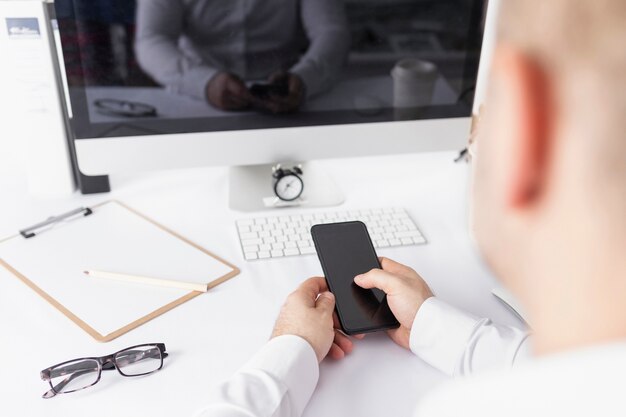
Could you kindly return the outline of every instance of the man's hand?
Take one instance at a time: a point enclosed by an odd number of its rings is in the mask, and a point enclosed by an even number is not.
[[[348,337],[333,328],[336,321],[334,317],[335,298],[328,290],[325,278],[315,277],[304,282],[297,290],[290,294],[282,308],[272,334],[272,338],[284,335],[295,335],[304,338],[313,348],[320,363],[328,355],[335,359],[340,359],[353,350],[353,343]]]
[[[252,104],[258,108],[276,114],[297,112],[304,100],[305,94],[305,85],[301,78],[294,74],[282,72],[278,72],[270,76],[268,80],[268,84],[285,84],[287,88],[287,95],[270,94],[267,98],[252,97]]]
[[[207,98],[210,104],[217,108],[230,111],[243,110],[249,107],[251,96],[244,82],[236,75],[225,72],[218,72],[209,82],[207,88]]]
[[[432,292],[425,282],[413,269],[386,258],[380,258],[382,269],[375,269],[365,274],[357,276],[354,281],[359,286],[366,289],[378,288],[387,294],[388,303],[393,314],[400,323],[399,328],[388,331],[389,336],[394,342],[403,347],[409,349],[410,332],[417,312],[425,300],[433,296]]]

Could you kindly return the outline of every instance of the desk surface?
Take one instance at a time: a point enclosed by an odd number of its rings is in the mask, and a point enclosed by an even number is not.
[[[97,99],[115,99],[148,104],[155,107],[160,118],[173,119],[217,117],[239,117],[256,112],[229,112],[217,109],[200,100],[172,93],[163,88],[157,87],[90,87],[86,89],[90,117],[93,123],[127,121],[127,118],[104,115],[98,112],[94,105]],[[303,112],[313,112],[346,110],[370,112],[393,107],[393,81],[390,75],[373,77],[343,80],[339,82],[329,91],[321,94],[307,101],[301,110]],[[435,85],[431,105],[449,105],[457,102],[458,95],[443,77],[439,77]]]
[[[112,178],[114,193],[102,196],[76,196],[58,199],[35,200],[26,196],[21,178],[0,178],[0,190],[4,204],[0,205],[0,236],[14,233],[20,227],[80,205],[90,205],[112,197],[120,199],[242,268],[241,275],[214,290],[187,303],[108,344],[99,344],[6,271],[0,268],[0,357],[3,362],[0,378],[0,415],[46,416],[50,417],[171,416],[190,416],[205,404],[206,390],[227,378],[267,340],[279,309],[287,294],[306,278],[322,273],[316,256],[245,263],[240,252],[234,221],[247,215],[230,211],[227,206],[227,168],[207,168]],[[521,323],[489,293],[495,282],[475,253],[467,232],[466,211],[468,167],[453,163],[454,153],[440,153],[377,158],[324,161],[347,196],[346,208],[365,208],[385,206],[405,206],[428,238],[429,245],[379,250],[379,254],[409,264],[419,271],[439,297],[473,313],[496,321],[521,327]],[[354,352],[341,362],[327,360],[322,365],[319,385],[305,416],[409,416],[419,398],[446,378],[408,352],[396,346],[385,335],[371,335],[356,344]],[[107,372],[98,385],[84,391],[47,400],[40,399],[47,386],[38,377],[39,371],[55,363],[78,357],[104,355],[125,347],[144,342],[165,342],[170,354],[162,371],[145,378],[131,379]]]

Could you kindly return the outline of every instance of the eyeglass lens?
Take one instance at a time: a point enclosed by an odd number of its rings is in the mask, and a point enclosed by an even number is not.
[[[138,376],[148,374],[160,369],[162,366],[163,360],[161,352],[158,347],[151,345],[144,346],[140,346],[125,350],[120,352],[115,355],[114,361],[120,373],[125,376]]]
[[[81,359],[60,365],[60,366],[51,370],[50,375],[50,384],[55,393],[67,393],[83,389],[93,385],[98,381],[100,374],[100,366],[97,360],[89,359]]]

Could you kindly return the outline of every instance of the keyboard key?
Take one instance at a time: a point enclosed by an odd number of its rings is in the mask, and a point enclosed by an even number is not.
[[[240,233],[246,233],[250,232],[250,226],[238,226],[238,229]]]
[[[276,244],[272,244],[272,250],[281,250],[285,248],[285,247],[283,243],[274,243]]]
[[[257,245],[248,245],[250,246],[245,246],[243,247],[243,251],[247,253],[250,252],[258,252],[259,250],[259,246]]]
[[[377,246],[380,248],[389,247],[390,245],[388,241],[384,239],[382,240],[380,240],[376,241]]]
[[[248,260],[254,260],[258,259],[258,256],[256,252],[246,252],[245,255],[245,259]]]
[[[263,230],[262,226],[258,225],[253,225],[255,226],[251,226],[250,228],[252,232],[259,232]]]
[[[270,244],[263,244],[259,246],[259,251],[266,251],[268,252],[272,250],[272,245]]]
[[[401,246],[401,241],[398,239],[389,239],[389,242],[390,246]]]
[[[254,239],[242,239],[242,241],[241,241],[243,246],[259,245],[263,244],[263,240],[258,238]]]
[[[414,243],[412,238],[404,237],[406,238],[402,238],[401,241],[403,245],[412,245]]]
[[[408,231],[406,232],[396,232],[396,237],[400,239],[405,238],[410,238],[421,237],[421,234],[417,231]]]
[[[255,232],[249,232],[247,233],[242,233],[240,234],[240,238],[243,240],[250,239],[254,239],[260,236]]]
[[[272,250],[271,253],[271,257],[274,258],[283,257],[284,255],[284,254],[283,250]]]
[[[296,248],[298,247],[296,242],[292,241],[289,241],[284,244],[284,247],[288,249],[292,248]]]
[[[293,256],[300,255],[300,250],[299,250],[296,248],[289,248],[284,250],[284,255],[287,256]]]
[[[413,238],[413,242],[418,245],[427,243],[425,238],[422,235],[421,237],[417,237]]]
[[[301,248],[305,247],[309,247],[310,245],[308,241],[307,240],[303,241],[301,240],[297,242],[297,246]]]
[[[266,259],[271,257],[271,255],[269,251],[262,251],[258,252],[258,258],[261,259]]]
[[[301,248],[300,249],[300,253],[304,255],[309,254],[315,254],[316,252],[315,248],[313,247],[303,247]]]

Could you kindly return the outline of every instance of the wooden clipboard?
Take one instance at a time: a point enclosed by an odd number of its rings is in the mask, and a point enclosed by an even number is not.
[[[12,242],[22,245],[15,239],[25,239],[21,234],[0,241],[0,265],[9,271],[59,311],[99,342],[109,342],[186,302],[204,293],[197,291],[178,293],[168,302],[136,318],[115,330],[104,333],[98,330],[78,313],[75,313],[47,290],[38,282],[46,281],[27,277],[20,266],[12,265],[9,259],[4,259],[3,252],[3,246]],[[237,267],[217,256],[200,246],[132,208],[117,200],[111,200],[89,208],[94,211],[94,216],[98,215],[99,210],[110,205],[115,205],[122,208],[132,215],[137,216],[132,222],[142,221],[147,223],[141,227],[145,228],[147,224],[157,229],[160,236],[166,236],[177,241],[176,247],[188,246],[196,261],[200,257],[199,253],[210,258],[210,262],[216,262],[224,266],[224,273],[211,279],[208,283],[208,289],[213,288],[241,273]],[[125,291],[124,287],[125,283],[105,284],[92,282],[96,285],[120,285],[120,291]],[[166,298],[172,295],[163,293],[161,288],[159,297]],[[55,233],[55,229],[41,233],[44,234]],[[78,222],[84,221],[79,218],[71,221]],[[14,249],[14,254],[23,248]],[[51,289],[49,281],[45,286]],[[81,281],[79,285],[87,285]],[[137,292],[140,288],[132,288]],[[92,238],[97,239],[97,235]]]

